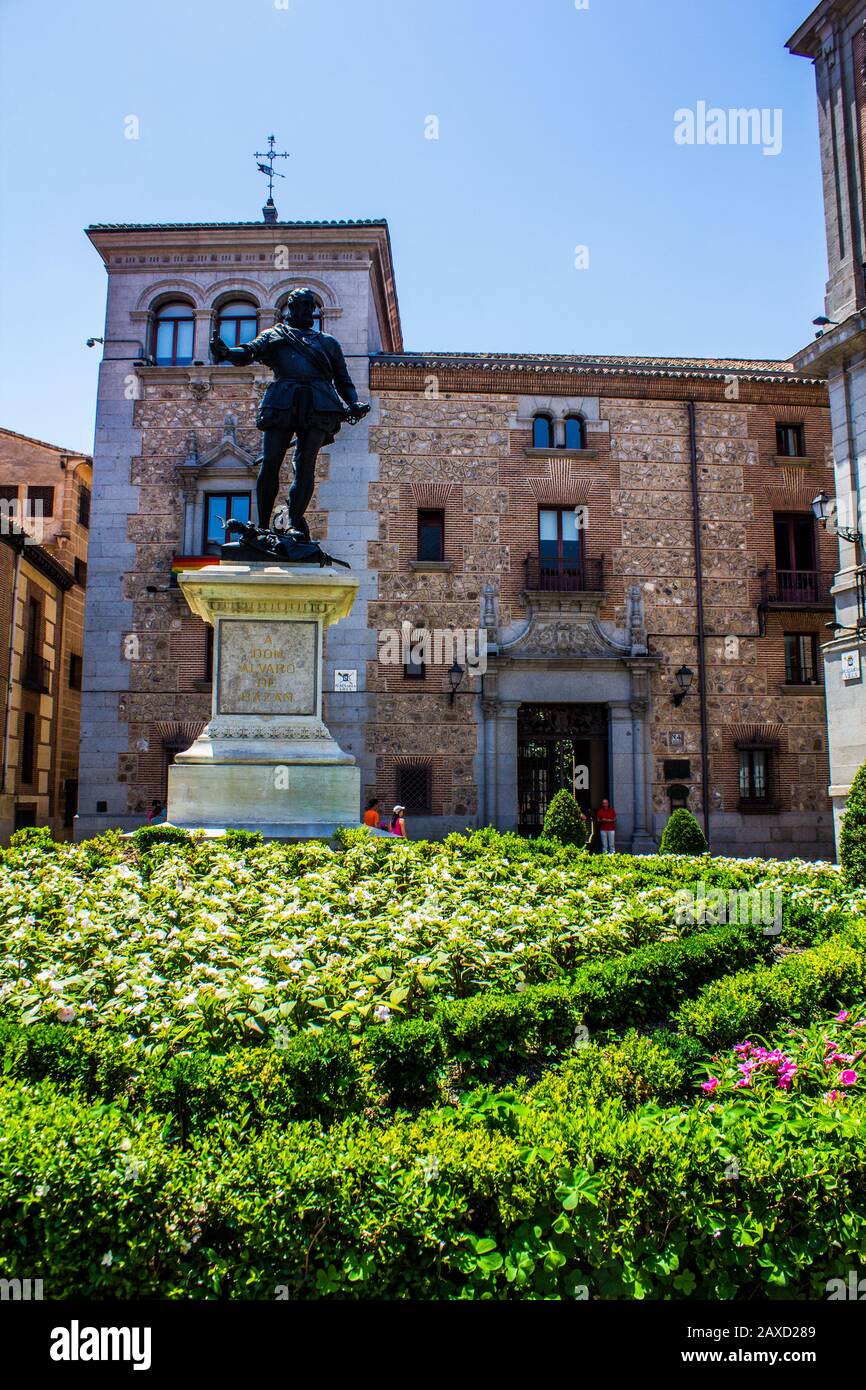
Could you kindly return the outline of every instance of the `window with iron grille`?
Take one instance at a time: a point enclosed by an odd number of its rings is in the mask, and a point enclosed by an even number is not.
[[[430,814],[432,803],[432,770],[429,765],[401,766],[397,771],[397,804],[405,806],[407,814]]]
[[[804,429],[802,424],[777,423],[776,429],[777,439],[777,455],[787,457],[801,457],[805,456],[804,437]]]
[[[14,485],[0,485],[0,517],[4,520],[8,518],[8,522],[18,522],[18,487]]]
[[[427,509],[418,511],[417,526],[417,560],[440,562],[444,559],[444,511]]]
[[[90,489],[82,485],[80,488],[78,496],[78,522],[84,529],[89,529],[90,524],[91,502],[91,494]]]
[[[817,638],[815,633],[784,633],[786,683],[794,685],[814,685],[819,683],[817,655]]]
[[[741,802],[752,804],[768,804],[771,800],[771,753],[768,749],[753,748],[740,750],[738,755],[739,763],[739,790]]]

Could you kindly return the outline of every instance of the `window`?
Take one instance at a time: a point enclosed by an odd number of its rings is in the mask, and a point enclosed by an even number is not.
[[[396,803],[405,806],[407,814],[431,814],[432,768],[428,765],[399,767],[397,771],[397,792]]]
[[[77,653],[70,653],[69,658],[68,684],[70,689],[81,691],[82,687],[83,667],[83,660],[81,655]]]
[[[801,575],[809,575],[815,581],[815,526],[810,516],[779,516],[773,516],[773,540],[776,551],[776,567],[781,587],[785,588],[785,582],[791,582]]]
[[[585,424],[583,418],[579,416],[568,416],[565,421],[565,448],[569,450],[582,450],[586,447],[585,438]]]
[[[154,332],[154,356],[157,366],[189,365],[193,358],[194,328],[193,310],[188,304],[181,302],[172,302],[164,305],[157,311]]]
[[[540,449],[550,449],[554,447],[554,441],[553,422],[550,416],[541,414],[534,417],[533,424],[533,448]]]
[[[817,638],[815,633],[785,633],[784,637],[786,682],[793,685],[819,685],[817,655]]]
[[[45,519],[53,516],[54,506],[54,486],[29,486],[27,490],[27,497],[28,511],[31,516],[40,516]]]
[[[417,559],[436,562],[444,560],[444,510],[419,510],[418,517]]]
[[[31,598],[28,600],[25,641],[25,665],[29,667],[40,654],[41,605],[38,600]]]
[[[65,828],[73,825],[74,817],[77,812],[78,798],[78,779],[69,778],[64,781],[64,811],[63,824]]]
[[[206,629],[205,645],[204,681],[213,682],[214,655],[214,628],[208,625]]]
[[[91,503],[91,493],[89,488],[83,485],[79,488],[78,501],[78,524],[88,530],[90,525]]]
[[[76,557],[74,561],[74,577],[76,582],[82,587],[86,587],[87,579],[87,563],[80,558]]]
[[[426,664],[422,661],[415,661],[410,659],[404,666],[404,678],[411,679],[424,680],[426,677]]]
[[[801,457],[805,456],[804,435],[804,429],[802,424],[791,424],[777,423],[776,427],[777,445],[777,455],[787,457]]]
[[[35,804],[23,804],[19,803],[15,805],[14,816],[14,830],[35,827],[37,823],[37,808]]]
[[[220,307],[218,313],[217,330],[220,338],[228,347],[237,347],[255,338],[257,331],[257,313],[254,305],[246,301],[233,301]]]
[[[739,751],[739,791],[741,801],[749,803],[767,803],[769,799],[769,772],[770,752],[765,749],[744,749]]]
[[[574,508],[544,508],[539,511],[539,555],[541,572],[551,574],[578,574],[582,568],[582,544],[583,532],[578,529]]]
[[[0,533],[7,534],[9,523],[18,521],[18,488],[14,485],[0,485]]]
[[[35,715],[30,712],[24,712],[23,719],[20,770],[21,783],[25,785],[32,785],[34,780],[35,726]]]
[[[223,523],[231,519],[247,522],[251,519],[251,494],[248,492],[223,494],[210,493],[205,496],[205,526],[203,542],[203,554],[218,555],[221,546],[225,540],[225,528]]]

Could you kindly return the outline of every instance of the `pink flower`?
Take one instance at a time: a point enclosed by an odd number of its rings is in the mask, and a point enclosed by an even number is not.
[[[704,1092],[708,1094],[712,1094],[720,1084],[718,1078],[714,1077],[710,1077],[708,1080],[702,1083],[701,1087]]]
[[[842,1093],[834,1089],[824,1094],[824,1101],[833,1102],[845,1099],[844,1093]]]
[[[834,1016],[835,1021],[842,1023],[846,1022],[850,1015],[849,1011],[843,1009]]]
[[[849,1069],[843,1071],[839,1077],[840,1084],[844,1086],[851,1086],[856,1084],[858,1079],[858,1074],[854,1071]]]

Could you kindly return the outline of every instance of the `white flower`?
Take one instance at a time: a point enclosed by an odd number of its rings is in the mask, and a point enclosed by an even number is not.
[[[76,1016],[75,1009],[71,1006],[66,1006],[60,1005],[57,1010],[58,1020],[62,1023],[69,1023],[73,1022]]]
[[[102,1258],[100,1262],[102,1266],[109,1267],[113,1264],[113,1254],[110,1249]]]
[[[391,1011],[389,1007],[385,1005],[378,1005],[374,1011],[374,1017],[379,1021],[384,1023],[390,1021],[391,1015]]]

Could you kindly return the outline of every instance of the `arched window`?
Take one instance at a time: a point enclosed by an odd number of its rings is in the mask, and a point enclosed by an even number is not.
[[[321,302],[317,296],[313,317],[313,329],[320,332],[324,332],[323,315],[323,307]],[[288,311],[288,297],[282,301],[277,312],[280,319],[286,319]]]
[[[533,424],[533,448],[540,449],[549,449],[554,447],[553,420],[547,415],[539,414],[534,417]]]
[[[194,327],[193,309],[189,304],[181,301],[165,303],[156,312],[154,331],[154,356],[157,366],[182,365],[189,365],[193,359]]]
[[[581,450],[585,448],[585,424],[582,416],[567,416],[565,422],[565,448],[569,450]]]
[[[257,314],[255,305],[248,301],[238,301],[225,302],[218,310],[217,329],[218,334],[227,347],[237,347],[255,338],[257,331]]]

